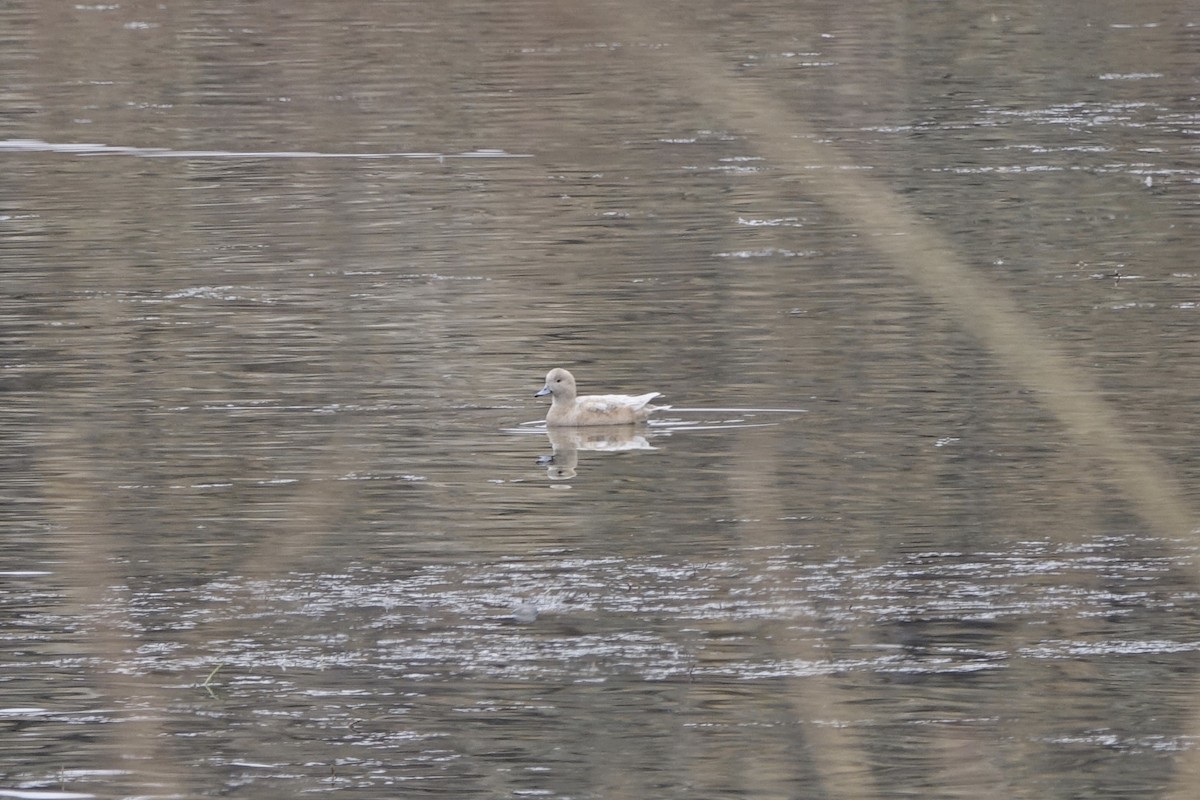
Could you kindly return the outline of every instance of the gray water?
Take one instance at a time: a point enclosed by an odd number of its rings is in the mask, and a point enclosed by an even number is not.
[[[0,3],[0,588],[0,796],[26,798],[247,796],[650,798],[1187,798],[1200,771],[1197,547],[1200,303],[1196,74],[1200,19],[1195,3],[784,3],[325,2]],[[546,435],[535,393],[552,366],[572,368],[584,391],[663,392],[674,408],[641,430]]]

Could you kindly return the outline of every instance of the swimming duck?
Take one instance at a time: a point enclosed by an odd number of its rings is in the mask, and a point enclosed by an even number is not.
[[[562,368],[554,368],[547,374],[544,386],[534,397],[552,396],[552,403],[546,417],[546,426],[579,427],[601,425],[626,425],[646,420],[654,411],[670,408],[669,406],[653,406],[648,404],[653,399],[662,395],[657,391],[636,396],[622,395],[591,395],[577,396],[575,377],[567,370]]]

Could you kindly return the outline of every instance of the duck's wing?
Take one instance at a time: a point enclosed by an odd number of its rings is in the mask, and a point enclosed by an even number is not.
[[[650,401],[658,397],[663,396],[660,392],[650,392],[642,395],[627,397],[635,410],[640,410],[648,405]]]
[[[662,395],[658,392],[651,392],[642,395],[634,396],[613,394],[609,395],[592,395],[577,398],[577,405],[600,414],[612,413],[620,409],[625,408],[635,411],[640,410],[655,398]]]

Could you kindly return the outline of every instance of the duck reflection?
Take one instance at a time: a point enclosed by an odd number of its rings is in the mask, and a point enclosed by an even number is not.
[[[548,477],[552,480],[562,480],[576,477],[579,451],[596,451],[615,452],[633,450],[656,450],[639,431],[639,427],[634,425],[621,425],[591,428],[549,427],[546,432],[553,449],[553,454],[541,457],[538,463],[547,466]]]

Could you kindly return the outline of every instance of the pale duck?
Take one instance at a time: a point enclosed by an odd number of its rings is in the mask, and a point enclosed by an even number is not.
[[[646,420],[653,412],[671,407],[648,405],[652,399],[662,395],[657,391],[636,396],[622,395],[591,395],[577,396],[575,379],[567,369],[556,368],[547,373],[545,385],[534,397],[552,395],[552,404],[546,416],[546,426],[577,427],[603,425],[627,425]]]

